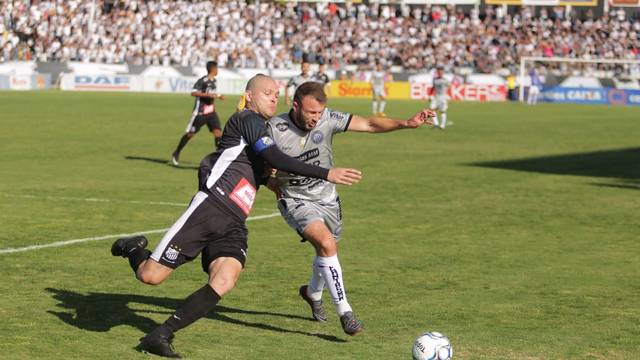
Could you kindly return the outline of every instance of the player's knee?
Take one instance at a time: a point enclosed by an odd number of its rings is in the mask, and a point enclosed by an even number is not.
[[[142,282],[149,285],[158,285],[162,283],[166,279],[165,275],[155,271],[144,268],[146,267],[141,267],[136,274],[137,278]]]
[[[318,255],[326,257],[331,256],[333,256],[337,254],[337,243],[333,237],[326,237],[321,240],[317,242],[317,246],[316,246],[318,253]]]
[[[237,281],[237,277],[233,276],[225,275],[216,276],[209,280],[209,285],[221,296],[225,295],[232,290],[235,286]]]

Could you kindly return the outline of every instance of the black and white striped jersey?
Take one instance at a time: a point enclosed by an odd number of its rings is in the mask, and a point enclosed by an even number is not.
[[[268,133],[264,118],[251,110],[245,110],[232,115],[225,126],[222,137],[216,151],[203,159],[200,165],[200,190],[211,194],[218,199],[242,219],[247,217],[253,204],[261,179],[264,175],[265,165],[265,160],[259,156],[262,151],[275,144]]]
[[[217,88],[216,79],[209,79],[207,75],[205,75],[197,80],[193,87],[192,92],[215,93]],[[193,112],[199,114],[205,114],[213,111],[211,106],[215,100],[207,97],[196,97],[194,105]]]

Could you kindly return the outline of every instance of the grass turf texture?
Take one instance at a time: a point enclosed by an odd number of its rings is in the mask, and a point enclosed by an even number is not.
[[[451,103],[449,119],[455,123],[444,132],[427,128],[384,134],[339,134],[334,141],[336,164],[362,169],[365,179],[354,187],[340,187],[345,217],[344,239],[339,249],[350,302],[365,325],[365,332],[353,339],[343,334],[327,293],[325,299],[331,317],[326,325],[310,321],[308,306],[297,297],[297,288],[308,280],[312,251],[279,217],[250,222],[250,257],[236,289],[220,303],[219,311],[178,333],[174,344],[183,355],[195,359],[409,359],[413,340],[424,331],[441,331],[450,338],[458,359],[632,359],[640,351],[640,254],[638,213],[640,209],[640,108],[594,106]],[[212,138],[205,128],[183,150],[180,169],[165,165],[185,128],[192,102],[190,96],[64,92],[0,92],[0,140],[3,149],[0,164],[0,250],[58,241],[167,228],[177,219],[197,187],[196,168],[201,158],[212,149]],[[3,359],[46,358],[143,359],[148,357],[133,350],[142,335],[166,319],[178,304],[206,281],[198,261],[181,267],[163,284],[155,288],[136,282],[125,260],[109,256],[112,239],[1,255],[0,344]],[[388,101],[386,114],[404,119],[420,108],[421,103],[413,101]],[[370,101],[330,100],[331,107],[364,115],[370,113]],[[273,195],[263,188],[254,207],[253,216],[275,213]],[[237,99],[217,102],[222,119],[228,118]],[[163,234],[148,235],[153,249]],[[75,198],[111,199],[107,202],[82,201]],[[142,204],[134,202],[171,202],[179,205]]]

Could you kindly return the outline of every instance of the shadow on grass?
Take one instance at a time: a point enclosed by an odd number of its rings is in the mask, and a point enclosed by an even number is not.
[[[640,190],[640,148],[628,148],[622,149],[583,153],[539,157],[520,159],[472,163],[464,165],[483,167],[542,173],[550,174],[582,176],[609,178],[616,178],[622,183],[597,183],[593,185],[629,189]]]
[[[177,299],[139,295],[107,293],[92,293],[84,294],[62,289],[45,288],[60,303],[56,306],[66,311],[57,311],[49,310],[48,312],[68,324],[84,330],[99,332],[105,332],[116,326],[125,325],[135,327],[145,333],[149,332],[160,324],[142,314],[162,313],[168,316],[182,303],[183,299]],[[207,318],[242,326],[282,333],[310,336],[333,342],[347,342],[337,337],[327,334],[313,333],[296,330],[291,330],[260,322],[252,322],[231,318],[230,314],[243,314],[259,316],[272,316],[309,321],[314,321],[309,318],[296,315],[264,311],[245,310],[221,306],[217,306],[214,311]],[[136,304],[150,305],[167,309],[166,311],[135,308]]]
[[[197,166],[185,165],[181,165],[175,166],[169,163],[169,159],[157,158],[146,157],[140,156],[132,156],[128,155],[123,157],[127,160],[134,160],[145,161],[160,164],[166,166],[173,167],[171,168],[182,169],[197,170],[200,168]]]

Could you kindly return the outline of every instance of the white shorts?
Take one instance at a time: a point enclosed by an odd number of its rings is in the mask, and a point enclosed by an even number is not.
[[[448,102],[446,98],[447,97],[433,97],[432,99],[431,97],[430,108],[432,110],[436,110],[436,109],[442,112],[446,112],[448,108]]]
[[[535,94],[539,94],[540,91],[538,86],[534,85],[531,85],[529,89],[529,94],[533,95]]]
[[[372,95],[374,99],[378,98],[379,97],[386,97],[386,95],[384,87],[382,87],[374,86],[372,89]]]
[[[338,197],[335,202],[328,204],[321,204],[317,202],[299,199],[283,198],[278,201],[278,207],[283,217],[287,222],[289,226],[298,232],[301,236],[307,226],[316,221],[323,221],[327,227],[331,232],[336,240],[339,241],[342,230],[342,216],[340,202]]]

